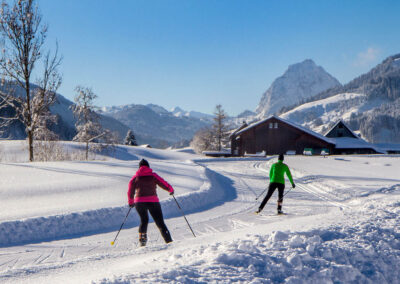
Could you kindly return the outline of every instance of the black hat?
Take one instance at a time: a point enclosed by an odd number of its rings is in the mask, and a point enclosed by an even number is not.
[[[278,160],[279,160],[283,161],[284,159],[284,155],[283,154],[279,154]]]
[[[143,166],[145,166],[149,167],[149,164],[147,160],[143,159],[139,162],[139,168]]]

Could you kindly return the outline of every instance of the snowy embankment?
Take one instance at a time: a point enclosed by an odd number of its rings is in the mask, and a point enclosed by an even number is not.
[[[220,186],[222,181],[225,185],[224,177],[188,159],[199,158],[191,153],[134,147],[119,146],[113,153],[113,159],[107,161],[75,162],[0,163],[0,196],[3,202],[0,211],[0,246],[34,243],[59,239],[71,238],[113,231],[118,229],[128,210],[126,194],[129,180],[136,170],[138,159],[145,158],[151,161],[152,168],[174,186],[176,193],[176,198],[186,212],[191,213],[210,208],[236,197],[232,187]],[[27,157],[27,151],[22,151],[25,141],[2,141],[1,145],[4,153],[3,158],[7,161],[14,159],[20,161]],[[180,215],[174,200],[162,189],[159,193],[165,217],[170,218]],[[136,214],[131,214],[126,224],[126,228],[138,226],[139,221]],[[81,145],[74,143],[64,143],[69,150]],[[135,161],[123,161],[131,159]]]
[[[103,208],[57,215],[31,218],[0,223],[0,246],[6,246],[27,243],[35,243],[39,242],[65,238],[70,238],[117,230],[128,211],[128,206],[119,206],[117,207]],[[201,178],[204,182],[199,190],[183,194],[179,194],[179,189],[176,199],[181,205],[185,213],[193,213],[201,210],[203,211],[235,198],[235,192],[232,187],[228,188],[225,186],[227,183],[224,177],[206,168],[201,167]],[[171,198],[161,201],[164,215],[167,219],[182,215],[177,209],[175,201]],[[138,226],[139,222],[138,214],[132,214],[126,224],[126,228]]]

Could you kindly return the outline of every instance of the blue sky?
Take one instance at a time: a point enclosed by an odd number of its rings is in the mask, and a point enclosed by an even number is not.
[[[289,65],[310,58],[344,84],[367,71],[387,57],[400,52],[400,1],[383,0],[303,1],[265,1],[169,0],[112,0],[37,0],[45,21],[49,26],[47,46],[54,49],[56,39],[64,59],[60,69],[63,75],[63,83],[58,92],[72,100],[74,96],[74,88],[78,85],[91,87],[98,96],[97,105],[104,106],[154,103],[169,109],[178,106],[184,109],[212,113],[217,104],[221,104],[229,115],[236,115],[247,109],[254,111],[263,94],[273,81],[285,71]]]

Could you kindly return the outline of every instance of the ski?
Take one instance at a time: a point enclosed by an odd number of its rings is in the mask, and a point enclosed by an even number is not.
[[[252,213],[259,216],[285,216],[290,214],[287,213],[283,213],[285,212],[273,214],[265,214],[256,212]]]

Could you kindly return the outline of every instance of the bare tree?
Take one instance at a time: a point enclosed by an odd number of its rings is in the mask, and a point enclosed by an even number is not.
[[[213,131],[209,128],[203,128],[196,132],[190,144],[190,145],[193,149],[195,152],[200,154],[204,151],[209,150],[215,150],[215,147]]]
[[[220,104],[216,106],[214,113],[215,117],[213,118],[214,122],[212,126],[213,131],[218,151],[221,151],[222,145],[226,140],[228,135],[228,127],[226,123],[227,115]]]
[[[0,93],[0,108],[11,108],[15,111],[14,115],[5,117],[0,117],[1,122],[0,126],[6,127],[16,120],[19,120],[24,126],[28,138],[29,158],[30,161],[34,161],[33,144],[35,133],[40,127],[41,122],[43,122],[44,117],[49,117],[49,108],[54,102],[56,98],[56,91],[60,85],[62,80],[61,76],[58,71],[62,58],[58,56],[58,45],[53,56],[48,51],[42,58],[42,50],[47,34],[47,26],[41,23],[42,17],[34,0],[23,0],[15,1],[11,6],[6,2],[10,1],[3,0],[1,5],[0,14],[0,30],[2,37],[2,43],[3,47],[0,60],[0,66],[2,90]],[[37,86],[33,87],[31,83],[31,77],[33,72],[36,74],[43,72],[41,77],[36,82]],[[43,70],[37,71],[36,64],[43,58]]]
[[[94,104],[94,101],[98,96],[93,92],[91,88],[81,87],[83,86],[77,86],[75,90],[77,94],[74,99],[75,105],[71,106],[72,110],[77,120],[75,125],[76,127],[77,133],[73,140],[86,143],[86,148],[85,153],[86,160],[88,160],[89,146],[89,142],[93,142],[105,134],[102,129],[99,116],[96,112],[97,108]],[[92,148],[96,148],[95,144]]]
[[[86,144],[85,151],[85,157],[87,161],[89,157],[89,152],[99,152],[107,148],[113,151],[115,143],[116,145],[120,139],[117,133],[111,131],[103,128],[100,122],[100,117],[95,111],[99,109],[94,105],[94,101],[98,96],[93,92],[91,88],[77,86],[76,89],[77,94],[74,99],[75,105],[71,106],[74,114],[77,120],[75,124],[77,133],[73,139],[74,141],[83,142]]]

